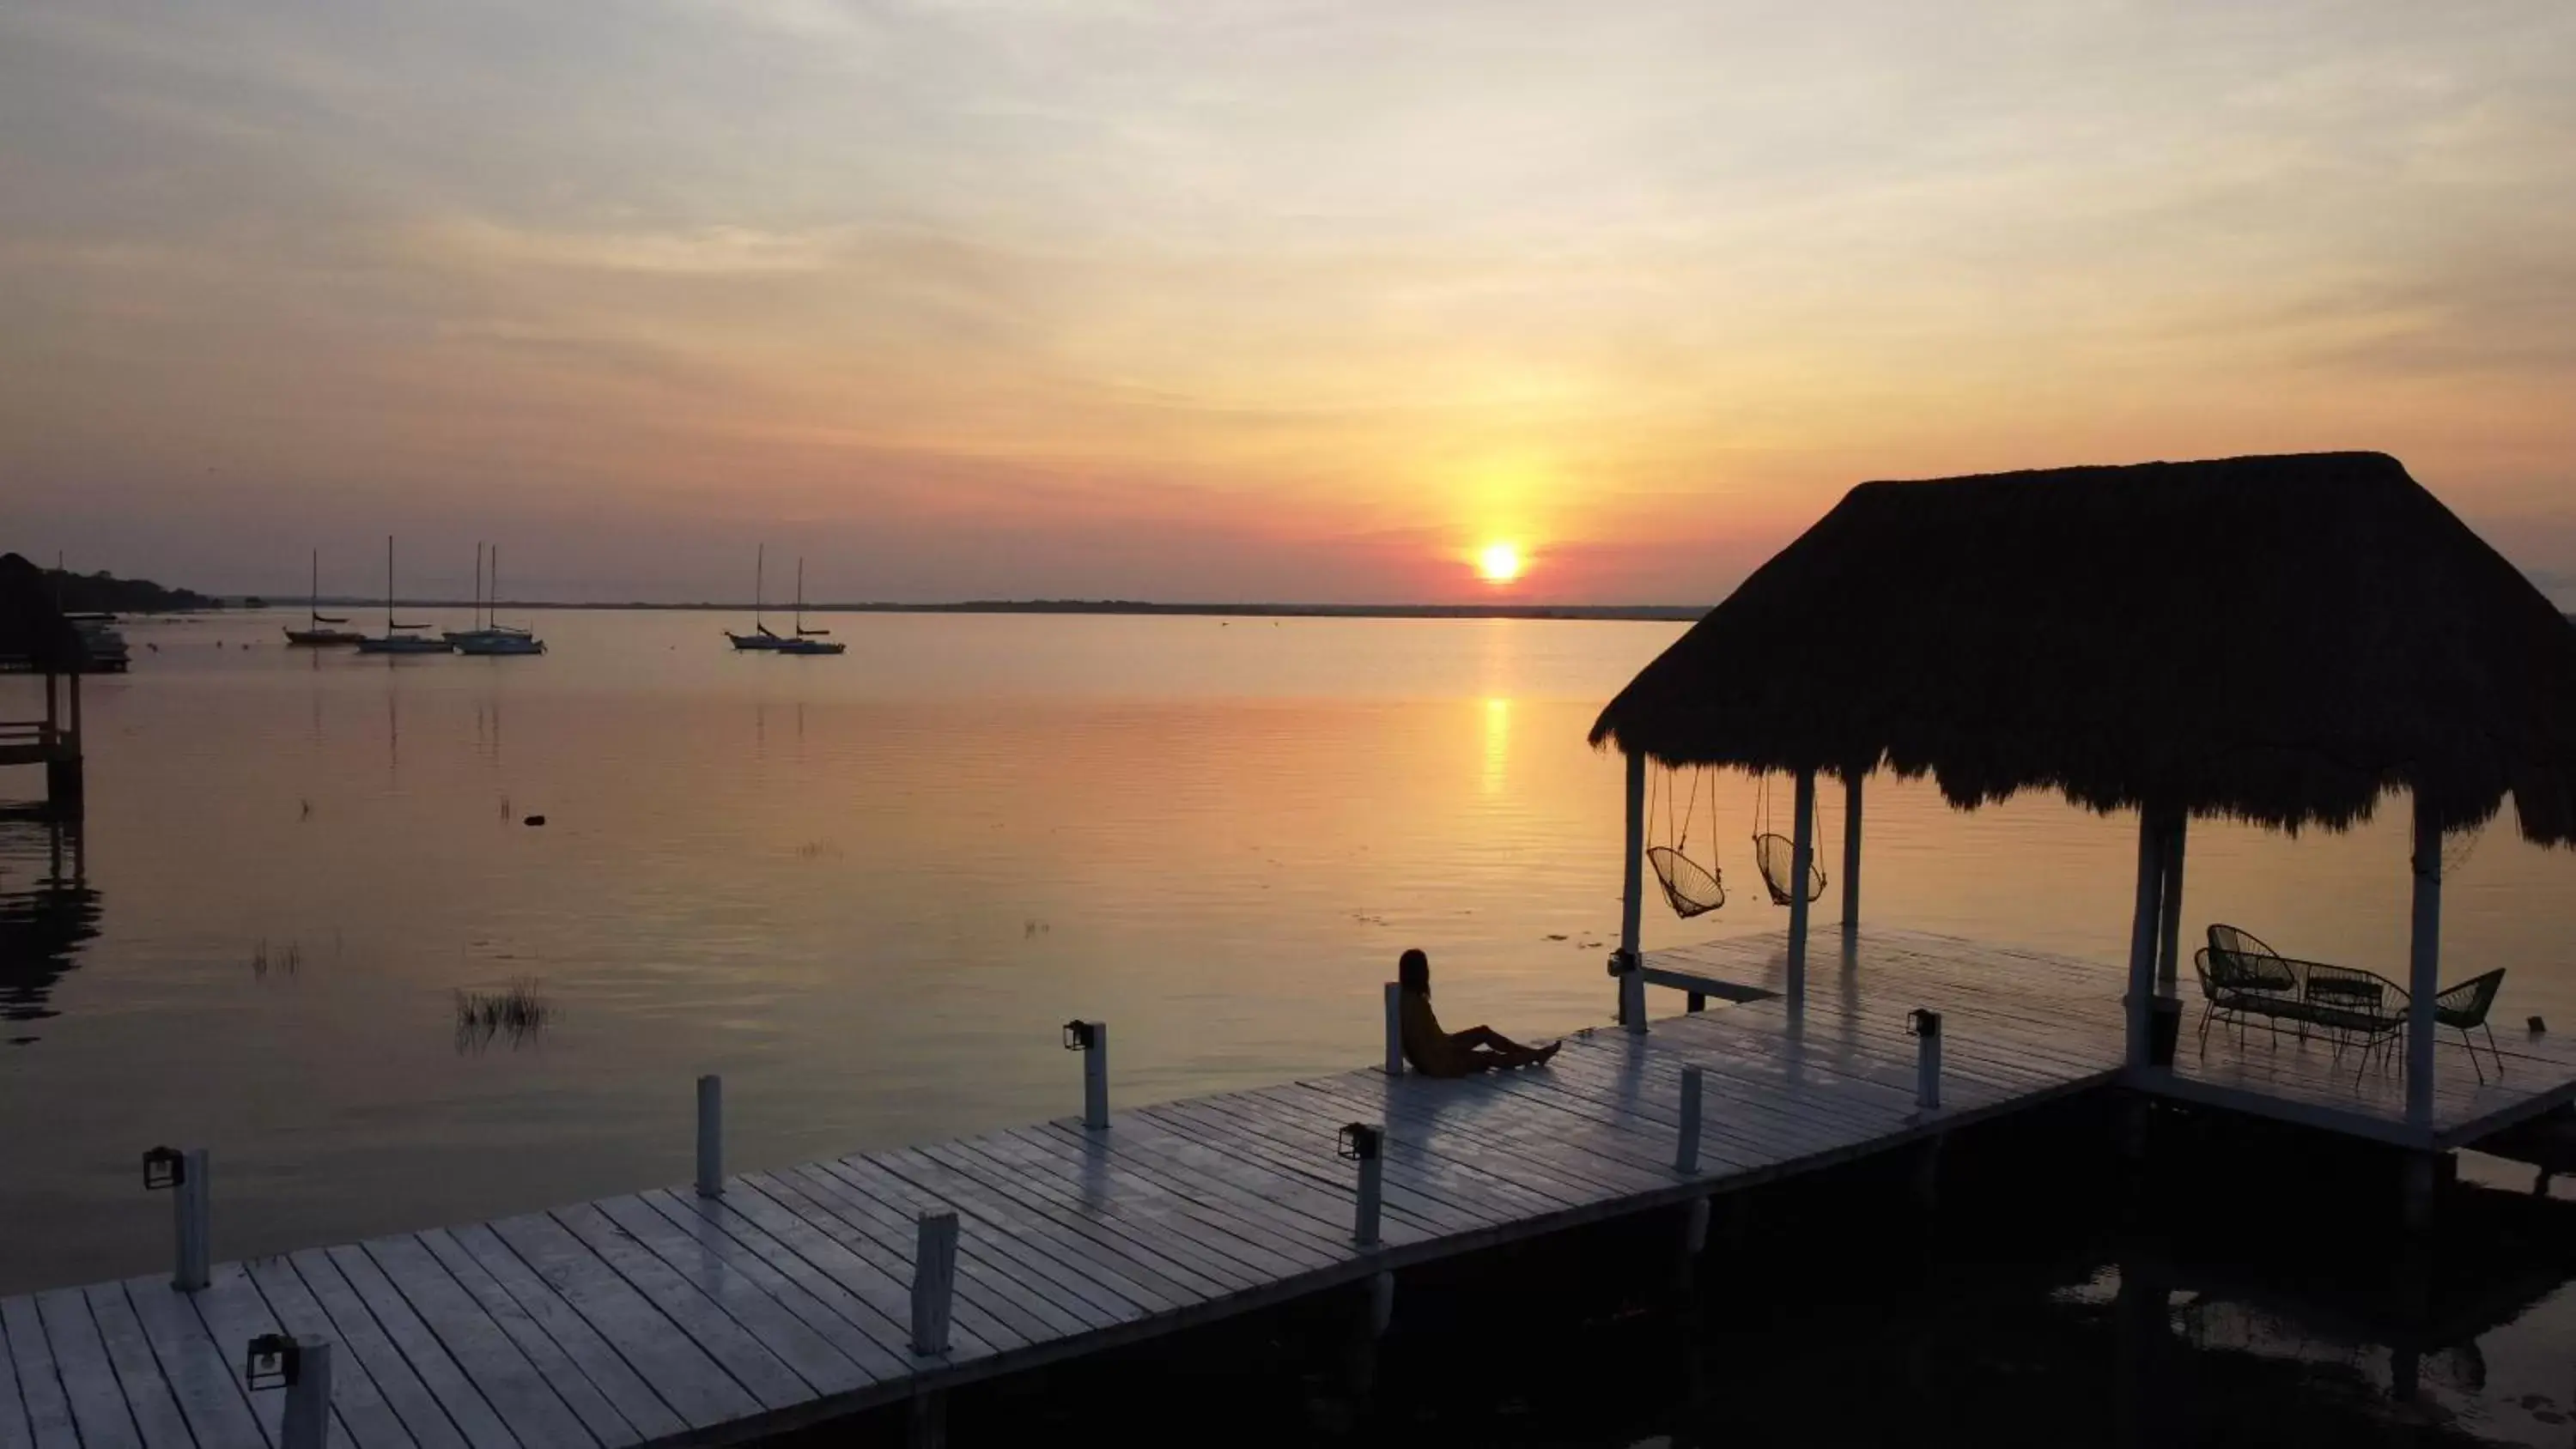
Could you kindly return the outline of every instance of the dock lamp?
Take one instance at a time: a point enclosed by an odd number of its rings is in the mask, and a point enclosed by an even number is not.
[[[1109,1125],[1106,1023],[1076,1019],[1063,1024],[1063,1045],[1066,1050],[1083,1053],[1084,1099],[1083,1125],[1089,1130],[1105,1130]]]
[[[1382,1125],[1354,1122],[1340,1129],[1337,1143],[1339,1155],[1358,1164],[1358,1173],[1353,1240],[1360,1247],[1374,1247],[1380,1242],[1380,1208],[1382,1192],[1384,1129]]]

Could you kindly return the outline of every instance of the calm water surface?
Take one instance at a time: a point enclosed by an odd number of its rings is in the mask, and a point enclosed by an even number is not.
[[[1264,1082],[1370,1060],[1377,1044],[1379,988],[1401,947],[1424,945],[1440,968],[1445,1015],[1544,1033],[1602,1022],[1612,1000],[1601,962],[1617,926],[1619,766],[1582,739],[1598,705],[1681,630],[1673,624],[879,616],[835,619],[846,657],[802,660],[731,654],[713,614],[540,613],[553,653],[535,659],[377,659],[279,648],[280,614],[132,625],[134,673],[88,683],[91,812],[78,836],[0,823],[0,1292],[155,1269],[164,1259],[168,1205],[137,1190],[139,1150],[165,1140],[214,1149],[219,1252],[230,1257],[532,1208],[687,1177],[694,1075],[725,1074],[731,1161],[752,1168],[1059,1115],[1078,1105],[1078,1069],[1056,1046],[1057,1024],[1078,1014],[1114,1023],[1114,1091],[1128,1102]],[[1879,921],[2046,947],[2114,965],[2125,952],[2135,825],[2034,797],[1962,816],[1929,788],[1876,780],[1868,802],[1868,916]],[[2345,836],[2194,826],[2186,920],[2242,922],[2287,951],[2403,973],[2407,881],[2402,807]],[[2446,978],[2510,967],[2500,1015],[2576,1017],[2576,860],[2513,840],[2508,820],[2474,845],[2446,896]],[[1649,913],[1650,946],[1783,924],[1752,883],[1753,782],[1724,778],[1713,836],[1735,900],[1697,923]],[[553,1015],[533,1039],[459,1040],[454,995],[532,981]],[[2526,1331],[2562,1346],[2567,1308],[2543,1306]],[[0,717],[31,713],[28,681],[4,680]],[[1829,790],[1823,824],[1831,868],[1840,812]],[[41,789],[21,770],[0,793]]]

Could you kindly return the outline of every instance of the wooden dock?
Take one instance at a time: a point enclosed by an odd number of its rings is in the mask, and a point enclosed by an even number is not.
[[[2358,1050],[2336,1051],[2322,1035],[2303,1040],[2286,1024],[2277,1033],[2257,1022],[2239,1040],[2236,1027],[2221,1025],[2199,1034],[2200,1002],[2189,978],[2182,983],[2186,1020],[2174,1066],[2120,1071],[2120,1085],[2151,1095],[2286,1121],[2419,1151],[2438,1152],[2469,1146],[2507,1126],[2576,1101],[2576,1037],[2498,1028],[2494,1037],[2504,1066],[2475,1069],[2456,1032],[2445,1029],[2435,1051],[2430,1120],[2410,1119],[2402,1059],[2388,1046],[2366,1062]],[[1863,933],[1849,959],[1831,930],[1814,937],[1808,966],[1811,1018],[1838,1020],[1854,998],[1867,1003],[1887,993],[1924,997],[1924,1005],[1973,1000],[1985,1017],[2013,1020],[2042,1035],[2051,1050],[2119,1066],[2126,1035],[2119,968],[1949,937],[1874,929]],[[1686,975],[1726,982],[1728,996],[1768,996],[1781,989],[1787,949],[1781,936],[1766,933],[1652,953],[1649,976],[1675,982]],[[2515,1021],[2510,977],[2495,1017]]]
[[[1838,972],[1833,941],[1820,942],[1803,1010],[1760,994],[1776,937],[1660,954],[1657,967],[1740,980],[1742,1005],[1577,1035],[1548,1069],[1455,1082],[1363,1071],[1120,1111],[1096,1131],[1073,1119],[726,1178],[717,1197],[681,1187],[213,1268],[206,1288],[182,1294],[160,1274],[0,1300],[0,1449],[262,1449],[281,1444],[282,1394],[249,1389],[244,1346],[279,1331],[331,1341],[331,1442],[359,1446],[606,1446],[737,1441],[1211,1321],[1426,1262],[1600,1220],[1672,1207],[1874,1153],[2124,1078],[2116,971],[1936,937],[1868,932]],[[948,1352],[912,1351],[918,1220],[943,1211],[960,1221]],[[2173,1095],[2325,1092],[2327,1077],[2213,1045],[2211,1067],[2172,1074]],[[1336,1133],[1352,1121],[1385,1124],[1380,1242],[1355,1244],[1355,1166],[1336,1154]],[[1918,1106],[1916,1007],[1943,1013],[1939,1109]],[[1678,1170],[1686,1068],[1702,1083],[1694,1169]],[[2447,1130],[2466,1131],[2489,1101],[2444,1087]],[[2547,1058],[2508,1058],[2535,1089]],[[2549,1070],[2576,1096],[2576,1067]]]

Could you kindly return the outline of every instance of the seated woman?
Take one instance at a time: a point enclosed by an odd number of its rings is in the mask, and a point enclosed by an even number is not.
[[[1539,1048],[1524,1047],[1482,1025],[1451,1034],[1441,1027],[1431,1006],[1428,957],[1419,949],[1407,949],[1400,958],[1402,1052],[1414,1070],[1431,1077],[1460,1077],[1483,1071],[1543,1065],[1557,1053],[1562,1042]]]

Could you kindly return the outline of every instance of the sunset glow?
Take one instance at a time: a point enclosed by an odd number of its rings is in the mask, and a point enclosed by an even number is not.
[[[1476,556],[1479,575],[1491,583],[1507,583],[1518,579],[1526,566],[1519,546],[1507,542],[1496,542],[1483,547]]]
[[[744,598],[755,543],[795,541],[815,600],[1115,596],[1166,600],[1475,601],[1509,578],[1549,602],[1711,602],[1863,479],[2339,447],[2388,450],[2561,599],[2576,605],[2576,206],[2576,6],[2359,0],[2119,6],[1621,0],[1615,23],[1570,2],[1196,7],[664,0],[600,7],[118,0],[0,8],[0,484],[20,552],[220,591],[296,592],[318,546],[324,593],[380,592],[383,535],[402,535],[407,588],[465,595],[478,538],[502,541],[520,595],[600,601]],[[1483,567],[1493,538],[1547,541],[1537,569]]]

